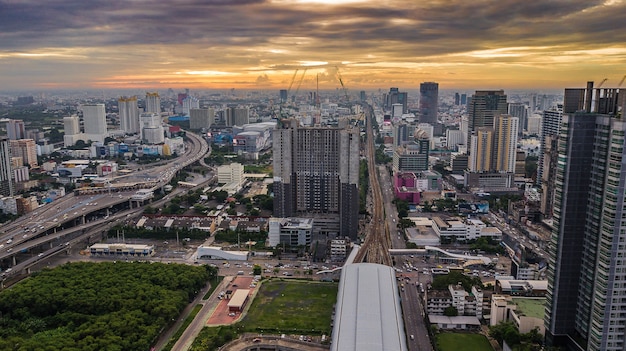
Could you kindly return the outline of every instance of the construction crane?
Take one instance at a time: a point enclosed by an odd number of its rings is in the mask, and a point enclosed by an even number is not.
[[[339,81],[342,87],[342,89],[344,92],[345,97],[347,102],[349,101],[349,98],[347,93],[347,89],[344,84],[343,81],[341,74],[338,67],[336,66],[335,65],[336,70],[336,74]]]
[[[299,69],[296,69],[293,75],[288,88],[287,91],[287,99],[289,98],[289,94],[291,90],[297,75]],[[279,107],[279,119],[285,118],[287,116],[284,116],[283,111],[284,105],[286,101],[284,101],[281,99]]]
[[[298,93],[301,85],[303,81],[303,80],[308,68],[305,68],[300,78],[296,87],[296,92],[295,90],[294,96],[297,96]]]
[[[608,79],[609,78],[604,78],[599,84],[597,87],[598,88],[602,87],[602,86]]]
[[[626,75],[624,75],[623,78],[622,78],[617,86],[617,88],[620,88],[622,84],[623,84],[626,79]]]

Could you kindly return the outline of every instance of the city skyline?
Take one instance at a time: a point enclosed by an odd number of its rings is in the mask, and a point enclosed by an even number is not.
[[[349,90],[395,87],[414,90],[422,82],[438,82],[441,89],[558,89],[580,85],[583,81],[608,79],[607,86],[616,86],[626,72],[626,26],[621,15],[626,11],[626,2],[621,0],[532,2],[515,0],[500,2],[431,1],[419,3],[359,0],[215,0],[209,1],[181,0],[164,3],[79,1],[0,1],[0,66],[5,90],[94,88],[99,89],[158,89],[187,87],[197,89],[286,89],[295,76],[296,84],[302,78],[302,89],[313,89],[319,83],[320,89],[341,88],[336,70]]]

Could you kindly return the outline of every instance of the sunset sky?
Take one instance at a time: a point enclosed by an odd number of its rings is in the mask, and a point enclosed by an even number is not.
[[[143,89],[194,88],[280,89],[288,87],[297,68],[296,83],[302,78],[302,89],[314,87],[317,76],[321,88],[338,88],[337,69],[348,89],[387,88],[391,86],[412,89],[425,81],[437,81],[442,89],[492,89],[537,88],[556,89],[581,86],[588,80],[599,82],[608,77],[607,86],[616,86],[626,73],[626,0],[341,0],[181,0],[161,1],[127,0],[0,0],[0,90],[71,88],[139,88]]]

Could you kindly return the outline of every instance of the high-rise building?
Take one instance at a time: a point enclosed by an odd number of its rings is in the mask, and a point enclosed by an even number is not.
[[[505,95],[503,90],[498,90],[496,91],[476,91],[469,100],[467,109],[468,111],[468,149],[472,150],[471,141],[471,133],[481,127],[494,127],[494,122],[495,116],[508,113],[507,95]]]
[[[80,120],[78,116],[74,115],[72,116],[68,116],[63,118],[64,128],[64,146],[66,147],[74,145],[78,139],[80,134]]]
[[[249,107],[229,107],[226,112],[226,126],[241,126],[249,123]]]
[[[387,111],[391,110],[392,106],[397,103],[402,104],[403,108],[403,113],[408,113],[408,94],[405,92],[400,92],[398,88],[392,87],[389,93],[384,95],[384,107]]]
[[[549,346],[559,346],[569,350],[626,350],[626,315],[624,311],[626,298],[626,224],[623,220],[626,215],[626,123],[622,118],[625,105],[623,95],[620,100],[618,89],[594,89],[592,83],[585,89],[580,89],[568,98],[566,93],[563,116],[558,139],[558,163],[556,173],[552,238],[549,245],[548,288],[545,311],[546,341]],[[579,100],[572,104],[571,96]]]
[[[291,217],[328,216],[333,217],[339,224],[339,236],[356,239],[358,228],[359,194],[358,189],[359,167],[359,131],[341,119],[339,127],[301,127],[296,119],[283,120],[282,128],[274,130],[273,136],[274,204],[274,216],[280,218]]]
[[[10,140],[11,153],[12,157],[21,157],[23,164],[19,166],[24,166],[28,165],[32,168],[38,166],[37,155],[37,145],[33,139],[22,139],[18,140]]]
[[[199,99],[193,96],[186,96],[182,101],[182,113],[185,115],[189,115],[191,109],[198,109],[199,107]]]
[[[9,196],[14,196],[14,174],[11,167],[11,150],[9,141],[8,137],[0,136],[0,195]]]
[[[215,112],[212,108],[204,109],[195,108],[190,110],[189,114],[190,116],[190,129],[199,130],[203,129],[208,130],[213,123],[215,116]]]
[[[465,145],[465,144],[464,140],[465,136],[461,130],[457,130],[450,129],[446,130],[446,146],[449,150],[453,150],[455,151],[457,150],[459,145]]]
[[[469,161],[469,168],[470,172],[490,172],[492,169],[492,157],[494,153],[494,132],[493,128],[485,127],[480,127],[471,134],[471,147]]]
[[[462,105],[466,105],[467,103],[467,94],[463,93],[462,95],[461,93],[460,104]]]
[[[101,104],[87,104],[82,106],[84,127],[84,133],[86,138],[93,141],[103,142],[107,135],[107,127],[106,120],[105,105],[100,103]]]
[[[494,120],[494,127],[480,127],[472,133],[470,147],[469,168],[470,172],[487,172],[510,173],[515,172],[517,141],[519,123],[519,119],[506,114],[496,116]]]
[[[288,96],[288,90],[284,89],[281,89],[279,92],[279,94],[280,102],[283,103],[287,102]]]
[[[22,139],[26,138],[25,124],[24,124],[23,120],[17,120],[11,119],[7,121],[6,125],[7,135],[10,140],[15,140]]]
[[[494,171],[502,173],[514,173],[515,171],[517,145],[519,125],[519,119],[510,115],[500,115],[495,118],[494,151],[495,153],[493,159],[494,163],[493,168]]]
[[[420,84],[420,98],[419,102],[420,114],[421,115],[420,120],[421,123],[428,123],[432,125],[434,129],[434,135],[438,136],[442,135],[442,126],[438,122],[438,83],[432,82],[425,82]]]
[[[403,172],[420,172],[427,171],[429,167],[430,138],[427,132],[421,129],[417,129],[415,133],[415,138],[414,142],[401,145],[395,148],[392,163],[392,168],[394,173]]]
[[[160,114],[161,112],[161,104],[160,97],[158,93],[159,92],[147,92],[146,94],[145,101],[145,105],[144,112],[151,113],[155,113]]]
[[[122,97],[118,99],[118,108],[120,120],[120,127],[123,132],[130,134],[136,134],[140,132],[139,127],[139,115],[140,111],[138,107],[137,99],[136,95],[132,97]]]
[[[544,158],[546,157],[544,154],[545,150],[549,147],[549,143],[557,138],[563,115],[563,105],[556,105],[553,109],[545,111],[543,113],[540,141],[540,151],[538,161],[537,177],[536,184],[541,185],[543,181],[543,174],[546,167],[544,164]],[[552,196],[549,194],[544,194],[544,196]],[[551,138],[550,142],[547,138]]]
[[[160,115],[156,113],[141,113],[140,116],[141,139],[150,144],[159,144],[164,142],[164,130],[161,119]]]
[[[398,146],[409,142],[410,126],[409,124],[402,122],[393,125],[394,141],[394,145]]]
[[[360,101],[365,102],[367,100],[367,96],[365,91],[360,91]]]
[[[458,106],[459,104],[460,106],[460,95],[457,91],[457,93],[455,93],[454,100],[454,104]]]
[[[391,115],[392,119],[397,120],[401,118],[404,112],[404,108],[402,104],[398,103],[394,104],[393,104],[391,108]]]
[[[527,124],[529,115],[529,108],[526,104],[522,103],[509,103],[508,112],[510,115],[519,118],[519,132],[518,134],[520,138],[523,136],[523,132],[529,128]]]

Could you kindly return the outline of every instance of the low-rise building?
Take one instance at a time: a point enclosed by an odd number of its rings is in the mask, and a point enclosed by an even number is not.
[[[489,227],[483,222],[478,219],[474,219],[470,218],[462,220],[460,219],[447,220],[440,217],[433,217],[433,228],[442,242],[467,241],[475,240],[482,237],[487,237],[496,240],[502,240],[502,233],[497,227]]]
[[[444,311],[451,306],[455,307],[459,315],[471,316],[475,316],[480,319],[483,315],[483,294],[481,289],[475,286],[472,287],[470,292],[467,292],[462,285],[458,284],[456,285],[449,285],[447,290],[429,290],[426,295],[426,307],[428,315],[444,315]]]
[[[545,327],[543,322],[545,298],[518,298],[502,295],[492,295],[490,325],[493,326],[503,322],[512,322],[518,329],[520,333],[527,333],[536,328],[538,329],[540,334],[545,334]]]
[[[310,245],[313,226],[313,218],[270,218],[269,223],[269,245],[274,247],[280,244],[284,244],[292,246]]]
[[[330,248],[331,260],[341,260],[345,259],[346,256],[348,251],[349,244],[348,240],[344,239],[333,239],[330,244]]]

